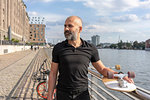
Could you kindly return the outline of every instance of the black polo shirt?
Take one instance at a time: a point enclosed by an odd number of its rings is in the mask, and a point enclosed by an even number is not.
[[[59,69],[58,83],[57,88],[61,90],[70,92],[71,91],[81,90],[86,88],[87,90],[88,86],[88,76],[87,78],[88,71],[88,67],[90,62],[95,62],[99,60],[99,57],[98,52],[95,46],[81,39],[82,43],[82,45],[81,46],[76,48],[69,44],[67,40],[64,41],[55,45],[52,54],[52,61],[56,63],[59,63],[58,69]]]

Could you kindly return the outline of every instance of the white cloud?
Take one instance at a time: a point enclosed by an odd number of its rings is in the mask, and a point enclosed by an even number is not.
[[[91,8],[95,9],[97,13],[97,15],[103,16],[108,15],[110,15],[114,12],[120,12],[129,11],[135,8],[150,8],[150,0],[143,0],[145,1],[137,0],[67,0],[67,1],[82,2],[83,4],[84,5]]]
[[[150,0],[144,0],[144,2],[140,2],[141,8],[150,8]]]
[[[35,3],[36,2],[45,2],[45,3],[49,2],[53,2],[55,0],[22,0],[25,2]]]
[[[150,14],[146,14],[143,18],[145,20],[150,20]]]
[[[133,14],[129,14],[127,15],[114,17],[112,20],[114,21],[121,22],[129,22],[134,21],[136,21],[134,22],[139,21],[139,19],[137,15]]]
[[[22,1],[27,2],[29,0],[24,0]]]
[[[45,2],[51,2],[55,0],[53,0],[39,0]]]
[[[41,17],[45,17],[46,21],[51,22],[56,22],[62,20],[63,20],[67,17],[66,16],[57,14],[49,13],[41,13],[33,11],[32,12],[30,11],[28,13],[30,18],[31,17],[35,17],[33,16]]]
[[[28,12],[29,16],[37,16],[39,14],[37,12],[33,11],[32,12],[30,11]]]
[[[125,31],[125,29],[117,27],[110,26],[106,25],[108,26],[96,25],[88,25],[84,27],[83,30],[84,33],[88,32],[91,33],[124,33]]]

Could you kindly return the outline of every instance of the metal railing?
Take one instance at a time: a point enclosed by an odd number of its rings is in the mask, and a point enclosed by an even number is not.
[[[89,90],[91,98],[91,100],[150,100],[150,91],[149,91],[137,86],[137,87],[136,91],[130,92],[121,92],[110,90],[104,87],[103,83],[101,82],[102,78],[100,75],[100,74],[97,73],[96,70],[89,69],[88,77],[90,78],[88,78],[89,84]]]
[[[2,45],[26,45],[22,43],[18,43],[6,40],[1,40],[0,43]]]

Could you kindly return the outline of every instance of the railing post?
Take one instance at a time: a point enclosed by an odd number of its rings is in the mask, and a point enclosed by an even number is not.
[[[91,81],[91,95],[94,95],[94,91],[92,90],[94,87],[94,85]],[[91,73],[91,80],[94,81],[93,77],[94,79],[94,77]],[[92,97],[91,100],[94,100]]]

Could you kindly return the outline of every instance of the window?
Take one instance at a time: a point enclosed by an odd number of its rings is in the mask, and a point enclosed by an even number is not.
[[[36,38],[36,34],[34,34],[34,38]]]
[[[5,21],[3,19],[3,28],[5,28]]]
[[[5,9],[3,7],[3,14],[5,14]]]

